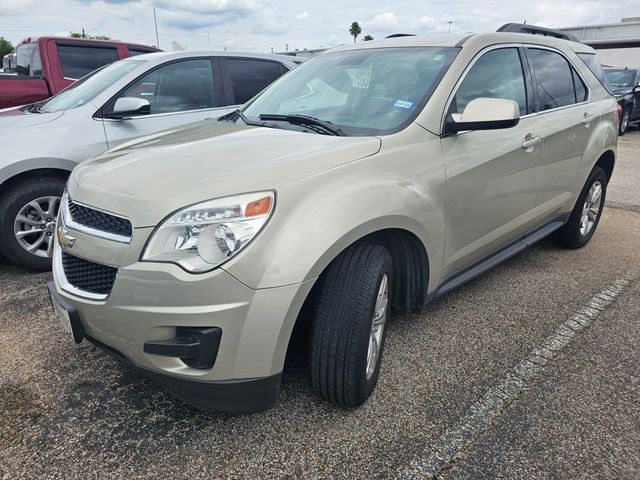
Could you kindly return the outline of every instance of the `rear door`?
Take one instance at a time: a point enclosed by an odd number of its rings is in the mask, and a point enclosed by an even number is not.
[[[228,112],[224,105],[224,96],[219,67],[216,57],[193,57],[165,63],[146,72],[130,84],[104,106],[103,111],[106,115],[112,110],[116,100],[122,97],[136,97],[148,100],[150,104],[150,114],[122,120],[103,119],[109,148],[128,140],[208,118],[216,118]]]
[[[232,110],[247,102],[281,76],[290,70],[279,62],[270,60],[241,57],[220,57],[221,66],[225,81],[225,88],[226,102]]]
[[[446,172],[446,238],[443,274],[449,276],[495,252],[533,227],[535,217],[532,212],[536,198],[540,158],[540,128],[537,116],[531,114],[533,108],[528,67],[522,49],[517,46],[493,47],[480,54],[464,75],[456,89],[446,114],[461,113],[469,102],[476,98],[497,98],[513,100],[519,105],[521,118],[517,126],[508,129],[468,131],[446,136],[441,140]]]
[[[634,96],[634,106],[633,113],[631,119],[635,121],[636,120],[640,120],[640,70],[635,70],[635,76],[633,84],[634,88],[633,94]]]
[[[536,210],[540,218],[549,216],[566,210],[567,202],[575,196],[576,178],[579,171],[583,155],[589,142],[592,132],[598,121],[598,113],[589,102],[589,93],[583,80],[568,60],[561,52],[544,47],[535,46],[525,49],[531,66],[536,107],[540,121],[540,133],[543,139],[539,191],[536,203]]]

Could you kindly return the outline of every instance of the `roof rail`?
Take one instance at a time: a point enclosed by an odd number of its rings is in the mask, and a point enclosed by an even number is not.
[[[385,37],[387,39],[391,38],[395,38],[411,36],[416,36],[416,34],[411,34],[399,33],[395,33],[397,34],[392,34]]]
[[[580,42],[574,35],[560,31],[532,25],[513,23],[507,23],[499,28],[497,32],[525,33],[527,34],[548,36],[552,37],[576,42]]]

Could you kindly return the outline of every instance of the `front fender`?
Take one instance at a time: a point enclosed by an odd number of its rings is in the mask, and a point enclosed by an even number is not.
[[[304,282],[318,276],[339,253],[358,240],[374,232],[387,229],[401,229],[412,233],[423,243],[430,261],[430,289],[439,277],[444,241],[444,168],[439,150],[439,142],[422,142],[419,148],[409,142],[397,147],[390,146],[382,153],[332,169],[278,189],[274,216],[256,240],[243,252],[224,266],[225,270],[252,288],[268,288]]]

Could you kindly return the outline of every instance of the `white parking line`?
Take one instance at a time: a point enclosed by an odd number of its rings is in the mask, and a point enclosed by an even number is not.
[[[428,448],[423,456],[412,463],[402,477],[407,479],[422,478],[433,478],[452,465],[475,440],[516,398],[534,376],[538,374],[545,364],[567,346],[576,334],[586,327],[604,310],[609,306],[635,276],[627,275],[605,288],[591,298],[588,302],[578,309],[567,319],[539,346],[530,351],[528,355],[496,384],[488,390],[482,398],[478,401]]]

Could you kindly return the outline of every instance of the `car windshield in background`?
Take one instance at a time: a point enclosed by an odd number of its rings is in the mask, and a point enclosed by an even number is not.
[[[79,107],[89,102],[107,88],[146,62],[142,60],[123,60],[109,65],[86,76],[71,86],[50,99],[47,103],[43,105],[40,111],[47,113],[72,109]]]
[[[307,62],[282,78],[242,109],[244,116],[252,122],[260,122],[262,115],[267,123],[278,122],[278,126],[297,128],[303,123],[299,116],[305,116],[332,124],[348,135],[377,135],[397,132],[409,124],[417,115],[426,103],[458,52],[458,48],[426,47],[409,47],[405,48],[381,48],[323,54]],[[297,116],[293,123],[285,119],[277,120],[275,116]]]
[[[609,83],[614,89],[627,88],[632,86],[633,82],[633,71],[625,70],[604,70]]]

